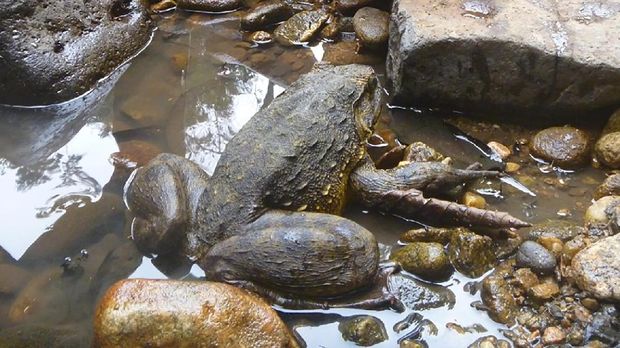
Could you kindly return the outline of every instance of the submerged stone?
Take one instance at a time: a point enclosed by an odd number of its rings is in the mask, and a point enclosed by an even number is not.
[[[438,285],[426,283],[405,275],[394,275],[389,277],[388,282],[388,287],[392,293],[396,293],[398,298],[409,310],[422,310],[442,307],[446,305],[449,310],[455,305],[455,295],[451,290],[445,287]]]
[[[468,1],[396,0],[394,4],[390,27],[390,40],[387,67],[390,88],[396,105],[443,106],[454,109],[489,113],[504,117],[508,113],[546,117],[589,117],[594,112],[606,113],[620,104],[620,45],[609,45],[620,37],[620,16],[618,7],[608,2],[601,3],[600,11],[584,13],[583,1],[573,0],[555,2],[522,0],[512,1]]]
[[[105,0],[93,2],[74,0],[50,1],[20,0],[3,3],[0,7],[0,29],[0,50],[0,100],[0,104],[39,105],[56,103],[74,98],[92,89],[99,80],[105,77],[143,48],[150,39],[151,31],[150,21],[145,5],[139,0]]]
[[[392,254],[391,259],[401,264],[404,270],[417,275],[425,279],[433,280],[444,279],[450,276],[452,272],[452,268],[442,245],[438,243],[430,243],[416,242],[403,247]]]
[[[448,255],[453,266],[460,272],[469,277],[476,278],[481,276],[488,271],[494,266],[496,259],[493,249],[492,239],[486,236],[481,236],[474,233],[463,230],[452,234],[448,250]]]
[[[99,347],[164,346],[239,346],[264,347],[299,347],[286,326],[271,307],[257,296],[232,286],[221,283],[161,280],[131,279],[121,281],[112,286],[101,300],[96,312],[94,322],[94,344]]]
[[[382,342],[388,339],[388,336],[383,322],[376,317],[364,315],[360,315],[343,319],[339,324],[338,328],[341,333],[344,340],[352,342],[360,346],[371,346]]]

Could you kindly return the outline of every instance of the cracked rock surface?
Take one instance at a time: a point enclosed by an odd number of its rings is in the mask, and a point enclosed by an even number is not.
[[[459,0],[433,1],[395,0],[391,17],[387,68],[391,92],[395,105],[440,106],[467,111],[504,115],[509,112],[543,117],[572,116],[587,112],[609,112],[620,103],[620,1],[612,1],[543,0],[535,1]]]

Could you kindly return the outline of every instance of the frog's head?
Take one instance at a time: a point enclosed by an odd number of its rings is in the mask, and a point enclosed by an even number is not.
[[[352,80],[355,84],[355,99],[353,104],[353,108],[358,134],[361,140],[365,141],[373,134],[375,126],[379,117],[382,105],[382,92],[376,75],[373,69],[369,66],[357,65],[352,65]]]
[[[356,64],[336,66],[328,64],[318,64],[314,66],[314,71],[321,79],[325,74],[325,78],[334,81],[339,81],[341,84],[341,88],[337,90],[335,98],[344,105],[351,106],[355,120],[357,133],[361,141],[365,142],[372,134],[376,123],[378,119],[382,105],[382,91],[378,80],[373,68],[369,66]]]

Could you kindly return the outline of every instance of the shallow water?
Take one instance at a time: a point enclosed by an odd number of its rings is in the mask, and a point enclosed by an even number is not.
[[[164,278],[196,278],[204,275],[199,268],[151,260],[140,255],[129,239],[131,218],[122,201],[122,188],[134,163],[123,161],[117,153],[133,153],[133,161],[160,152],[173,152],[194,160],[211,173],[227,143],[249,118],[284,90],[287,85],[324,57],[324,46],[293,49],[284,49],[277,46],[255,47],[241,40],[236,14],[220,16],[177,14],[161,20],[151,45],[129,65],[107,80],[102,87],[84,102],[88,106],[55,110],[16,109],[5,107],[0,108],[0,190],[3,194],[0,212],[0,246],[17,261],[4,260],[0,249],[0,262],[14,263],[22,273],[3,269],[0,278],[0,329],[15,328],[26,332],[29,324],[49,326],[57,330],[45,333],[52,339],[54,335],[88,345],[92,312],[98,297],[114,281],[127,277]],[[568,174],[537,163],[525,153],[517,157],[523,168],[513,177],[529,188],[536,196],[505,183],[486,181],[477,185],[492,207],[533,222],[559,217],[557,212],[567,208],[570,219],[580,222],[594,188],[603,178],[602,172],[590,169]],[[516,139],[529,136],[534,130],[509,126],[465,121],[457,115],[393,109],[386,111],[382,126],[392,128],[402,142],[424,141],[456,160],[460,167],[478,160],[486,166],[493,165],[475,145],[455,136],[454,130],[442,120],[446,119],[486,141],[497,140],[509,145]],[[437,326],[436,335],[424,328],[420,337],[432,347],[468,345],[479,337],[491,334],[502,337],[497,330],[502,327],[471,306],[480,297],[464,291],[465,284],[474,281],[457,273],[450,279],[440,284],[455,293],[453,308],[445,307],[416,311]],[[412,328],[396,334],[391,327],[413,312],[369,311],[349,309],[318,311],[294,311],[277,308],[310,347],[354,346],[343,341],[337,328],[340,316],[368,314],[380,317],[391,339],[376,346],[393,347],[399,339],[411,334]],[[352,204],[345,215],[371,230],[387,250],[397,245],[399,233],[420,226],[413,222],[369,212]],[[487,332],[459,334],[445,326],[449,321],[463,326],[482,325]]]

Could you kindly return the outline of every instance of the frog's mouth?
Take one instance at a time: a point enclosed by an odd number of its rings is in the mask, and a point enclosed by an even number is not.
[[[375,125],[378,120],[381,108],[381,90],[376,76],[374,73],[358,83],[365,85],[360,95],[354,104],[354,110],[358,133],[359,138],[364,141],[370,137],[374,131]]]

